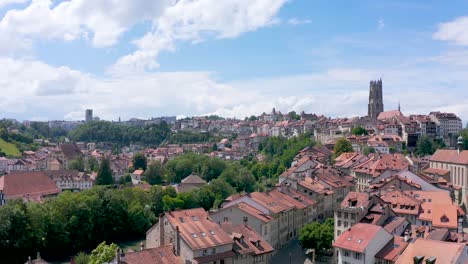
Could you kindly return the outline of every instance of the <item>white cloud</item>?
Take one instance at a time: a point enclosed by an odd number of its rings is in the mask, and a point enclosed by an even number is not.
[[[238,36],[243,33],[253,31],[269,25],[275,24],[277,20],[275,16],[279,10],[288,0],[258,0],[254,1],[248,0],[199,0],[195,1],[189,0],[181,0],[166,9],[161,17],[154,19],[154,30],[135,42],[137,49],[136,51],[121,58],[109,70],[113,73],[126,72],[134,70],[138,71],[156,68],[158,65],[156,61],[159,52],[165,50],[175,50],[176,41],[189,41],[196,43],[211,37],[218,38],[233,38]]]
[[[313,23],[312,22],[312,20],[308,19],[300,19],[296,18],[292,18],[287,21],[287,24],[294,26],[302,25],[307,24]]]
[[[122,34],[135,24],[141,21],[149,20],[159,16],[162,11],[168,6],[169,0],[150,1],[142,0],[125,0],[116,2],[112,0],[96,0],[92,1],[82,0],[65,1],[56,5],[50,0],[34,0],[26,8],[19,10],[9,10],[0,22],[0,37],[1,42],[8,40],[8,45],[12,45],[11,39],[24,46],[23,42],[27,42],[33,39],[58,39],[68,41],[90,36],[92,44],[97,47],[102,47],[114,45]]]
[[[379,19],[377,22],[377,26],[378,30],[382,30],[385,26],[384,20],[383,19]]]
[[[439,23],[437,31],[433,34],[433,38],[437,40],[447,41],[459,45],[468,45],[468,16],[460,17],[452,21],[444,23]]]

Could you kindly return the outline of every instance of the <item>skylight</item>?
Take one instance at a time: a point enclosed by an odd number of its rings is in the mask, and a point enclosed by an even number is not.
[[[353,237],[348,237],[347,241],[348,240],[349,242],[352,238]]]
[[[211,235],[215,235],[215,232],[213,230],[209,230],[209,231]]]
[[[363,241],[360,239],[356,242],[359,244]]]
[[[206,233],[202,232],[201,231],[201,235],[204,237],[206,237]]]
[[[192,233],[192,236],[193,238],[197,238],[198,237],[196,233]]]

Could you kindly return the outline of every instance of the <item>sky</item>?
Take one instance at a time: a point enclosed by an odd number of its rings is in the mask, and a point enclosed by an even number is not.
[[[367,115],[369,80],[382,78],[385,110],[395,110],[400,102],[403,114],[427,114],[431,111],[453,112],[468,122],[468,0],[441,1],[371,0],[338,1],[316,0],[82,0],[61,1],[41,0],[0,0],[0,118],[15,118],[19,120],[83,120],[85,109],[92,108],[96,116],[109,120],[166,116],[189,116],[211,114],[237,118],[269,112],[274,107],[282,112],[303,111],[338,117]]]

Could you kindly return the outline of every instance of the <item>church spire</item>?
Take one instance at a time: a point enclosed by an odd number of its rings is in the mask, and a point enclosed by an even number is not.
[[[398,111],[401,112],[401,108],[400,101],[398,103]]]

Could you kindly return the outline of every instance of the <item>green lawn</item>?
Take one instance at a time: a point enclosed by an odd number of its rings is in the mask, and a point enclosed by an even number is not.
[[[14,144],[10,143],[7,142],[0,138],[0,151],[4,152],[6,155],[11,156],[19,157],[21,156],[21,152],[19,150]]]

